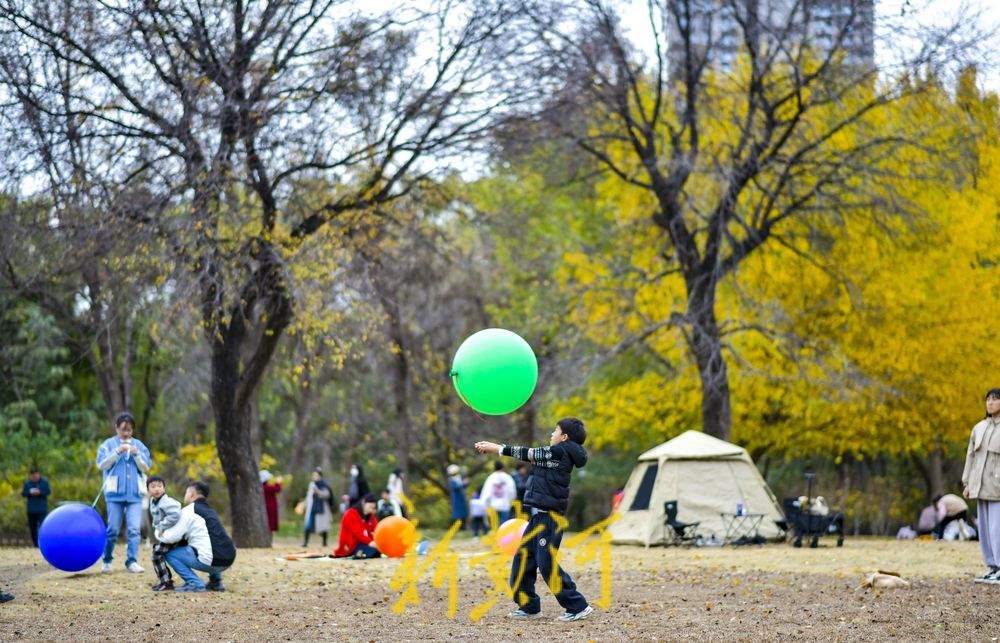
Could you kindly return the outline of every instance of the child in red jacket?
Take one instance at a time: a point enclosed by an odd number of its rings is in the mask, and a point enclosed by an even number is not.
[[[369,492],[360,501],[345,512],[341,522],[338,545],[334,552],[334,557],[353,557],[357,559],[379,557],[380,553],[373,543],[374,533],[378,520],[375,514],[376,508],[376,497]]]

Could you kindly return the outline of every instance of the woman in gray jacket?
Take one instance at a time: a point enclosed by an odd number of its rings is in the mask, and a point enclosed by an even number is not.
[[[1000,584],[1000,387],[988,391],[985,397],[986,417],[972,428],[962,480],[964,486],[963,495],[967,498],[978,500],[978,518],[980,545],[988,571],[983,576],[976,578],[974,582]]]

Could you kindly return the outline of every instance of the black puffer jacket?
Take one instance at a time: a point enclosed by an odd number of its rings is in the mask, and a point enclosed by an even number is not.
[[[236,556],[236,550],[235,546],[214,509],[210,506],[204,498],[198,498],[194,504],[194,512],[204,520],[212,548],[212,566],[219,567],[228,567],[232,565]]]
[[[569,439],[554,446],[537,447],[503,446],[501,454],[531,463],[535,466],[528,478],[524,501],[524,506],[561,513],[567,512],[571,474],[573,467],[583,468],[588,460],[588,454],[582,446]]]

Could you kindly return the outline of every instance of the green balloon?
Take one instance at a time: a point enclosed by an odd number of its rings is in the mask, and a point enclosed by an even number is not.
[[[531,397],[537,382],[538,370],[537,361],[529,344],[517,334],[504,329],[492,328],[477,332],[466,339],[455,354],[451,372],[452,381],[460,398],[469,406],[480,413],[488,415],[503,415],[518,409]]]

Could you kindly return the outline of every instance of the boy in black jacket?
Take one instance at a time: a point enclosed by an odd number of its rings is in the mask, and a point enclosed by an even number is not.
[[[531,514],[524,534],[539,531],[518,551],[513,560],[510,585],[515,588],[515,600],[520,607],[508,617],[526,619],[540,616],[540,599],[534,588],[537,572],[541,572],[546,584],[552,579],[553,552],[557,552],[563,535],[550,513],[565,514],[568,505],[570,478],[573,467],[583,467],[589,458],[582,446],[587,435],[582,420],[570,417],[559,420],[550,438],[550,445],[545,447],[524,447],[503,445],[485,441],[476,442],[475,448],[481,453],[492,453],[516,458],[534,465],[528,480],[524,500],[525,510]],[[561,587],[555,598],[567,612],[556,620],[569,622],[585,618],[593,611],[568,574],[560,567],[555,570],[561,580]]]

